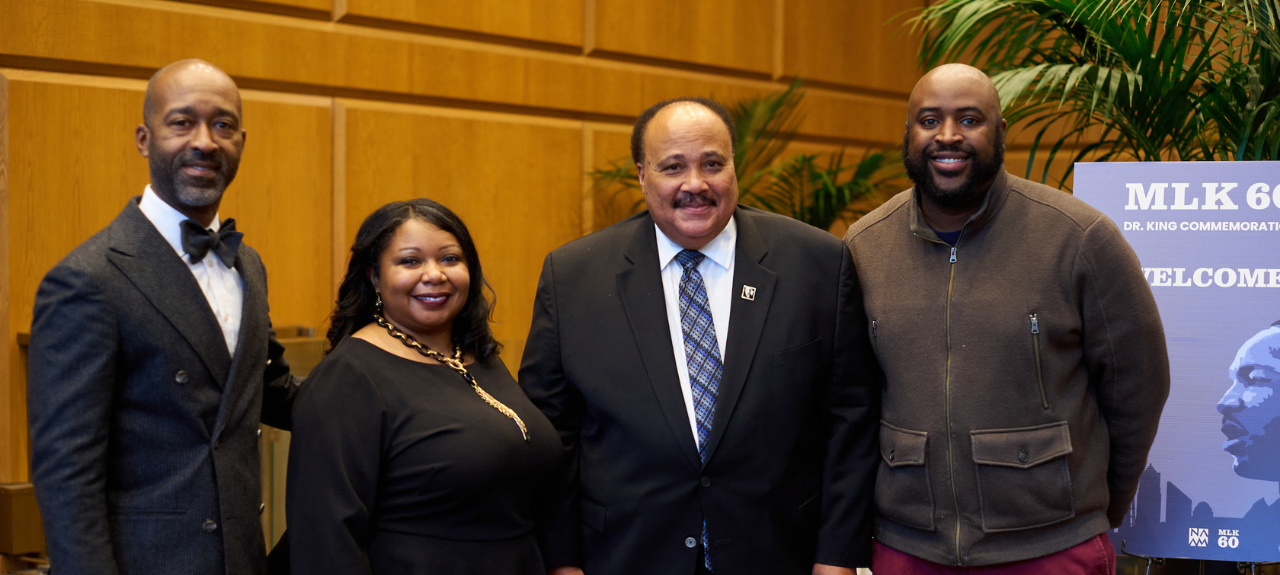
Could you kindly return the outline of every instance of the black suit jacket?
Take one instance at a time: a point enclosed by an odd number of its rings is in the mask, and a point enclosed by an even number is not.
[[[734,211],[738,228],[731,312],[722,378],[704,466],[700,462],[680,388],[665,309],[653,220],[646,212],[553,251],[544,262],[519,383],[559,430],[566,452],[565,478],[545,527],[547,566],[580,565],[590,575],[693,573],[704,517],[708,527],[713,568],[722,573],[809,573],[814,562],[848,566],[869,564],[879,375],[867,337],[859,287],[850,253],[837,238],[791,219],[740,206]],[[741,296],[743,286],[755,287],[754,301]]]
[[[242,245],[236,267],[244,281],[242,321],[236,353],[229,354],[219,325],[191,271],[140,210],[135,197],[107,228],[85,241],[46,275],[37,294],[29,353],[28,408],[32,442],[32,475],[43,519],[54,574],[251,574],[264,572],[264,543],[259,517],[261,493],[257,431],[260,420],[284,429],[290,428],[290,404],[296,388],[268,319],[265,269],[255,251]]]

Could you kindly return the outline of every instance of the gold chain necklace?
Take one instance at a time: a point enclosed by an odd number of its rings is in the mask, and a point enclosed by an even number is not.
[[[523,438],[526,442],[530,441],[527,427],[518,415],[511,409],[483,390],[461,362],[462,353],[460,346],[456,346],[452,359],[417,342],[413,337],[398,330],[379,314],[375,313],[374,316],[378,324],[386,329],[390,335],[396,338],[408,347],[414,349],[423,355],[432,358],[459,373],[472,387],[483,401],[514,421],[520,428]]]

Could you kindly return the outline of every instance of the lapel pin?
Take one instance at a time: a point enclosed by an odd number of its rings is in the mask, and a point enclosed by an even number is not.
[[[743,285],[742,289],[741,298],[748,301],[754,301],[756,293],[756,288],[752,286]]]

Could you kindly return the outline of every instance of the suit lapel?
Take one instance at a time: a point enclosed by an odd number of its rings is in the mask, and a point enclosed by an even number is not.
[[[246,265],[248,251],[242,244],[235,266],[241,277],[243,286],[241,321],[236,351],[229,369],[230,377],[227,382],[213,432],[213,439],[217,440],[229,421],[233,421],[249,407],[256,395],[248,390],[252,385],[262,385],[263,366],[250,357],[256,357],[246,352],[252,347],[261,345],[261,334],[268,332],[269,324],[266,302],[266,280],[255,257],[253,265]]]
[[[738,231],[728,335],[725,349],[724,368],[717,396],[713,423],[706,448],[707,460],[710,461],[730,421],[754,362],[757,347],[760,340],[777,279],[776,274],[759,264],[768,252],[768,245],[760,235],[750,213],[740,208],[734,213]],[[743,286],[755,287],[754,300],[742,298]]]
[[[661,272],[657,258],[656,234],[651,218],[640,218],[625,255],[633,265],[617,273],[617,290],[641,355],[642,362],[666,420],[690,466],[695,470],[701,467],[676,369],[666,310]]]
[[[221,386],[227,379],[231,361],[221,329],[202,291],[187,265],[155,228],[137,206],[136,200],[131,200],[111,227],[109,259],[157,309],[191,346]]]

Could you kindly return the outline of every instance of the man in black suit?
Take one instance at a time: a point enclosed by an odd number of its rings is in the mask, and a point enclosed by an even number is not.
[[[631,143],[648,211],[555,250],[545,259],[520,375],[522,387],[559,430],[566,452],[565,479],[548,512],[544,554],[551,572],[597,575],[706,573],[749,574],[849,573],[870,561],[870,513],[879,373],[869,346],[857,279],[849,251],[833,236],[792,219],[737,205],[733,123],[724,107],[710,100],[689,98],[658,103],[638,118]]]
[[[33,454],[32,475],[43,517],[53,573],[252,574],[265,572],[260,510],[259,420],[287,430],[290,426],[290,406],[296,387],[268,319],[265,269],[255,251],[241,243],[232,220],[217,221],[222,194],[235,175],[245,140],[239,93],[231,78],[209,63],[186,59],[158,71],[147,88],[143,124],[136,129],[137,148],[150,163],[151,185],[107,227],[74,250],[44,277],[37,294],[29,353],[28,404]]]

